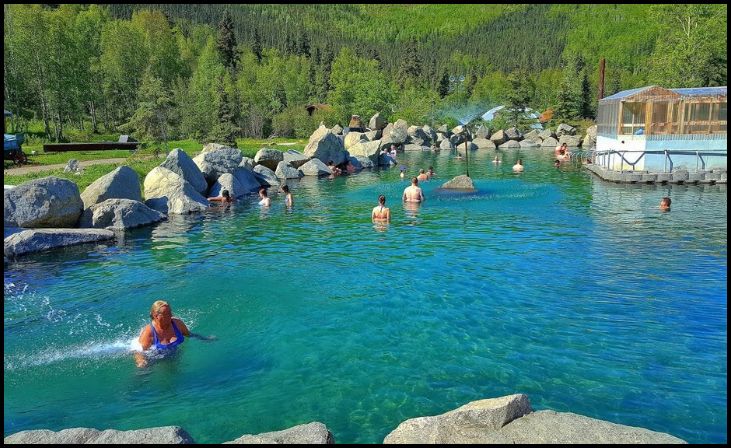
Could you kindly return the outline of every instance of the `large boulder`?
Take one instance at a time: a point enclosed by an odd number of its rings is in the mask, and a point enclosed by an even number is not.
[[[334,444],[335,442],[332,434],[323,423],[313,422],[312,423],[299,425],[285,430],[263,433],[256,435],[244,435],[230,442],[223,442],[226,444],[285,444],[289,445],[310,444]]]
[[[429,135],[425,133],[422,127],[415,126],[411,126],[407,129],[407,133],[409,136],[408,141],[414,144],[422,146],[430,146],[432,141]]]
[[[368,141],[373,141],[378,140],[380,139],[382,135],[382,131],[380,130],[374,130],[372,131],[368,131],[364,133],[364,134]]]
[[[464,134],[458,133],[453,133],[448,139],[454,146],[458,146],[465,142],[465,138]]]
[[[208,188],[208,184],[203,174],[199,168],[189,155],[179,148],[175,148],[170,152],[163,163],[159,165],[179,175],[193,186],[195,190],[204,195]],[[222,145],[214,144],[209,144],[204,147],[204,152],[209,152],[215,149],[222,148]],[[218,145],[216,147],[211,145]]]
[[[257,164],[260,164],[272,170],[276,170],[279,163],[284,160],[284,154],[280,151],[276,149],[268,148],[261,148],[256,154],[253,161]]]
[[[377,159],[375,162],[369,158],[361,156],[351,156],[350,159],[352,163],[356,166],[356,169],[371,168],[375,166],[377,166]],[[357,160],[358,164],[357,165],[353,159]]]
[[[148,207],[140,201],[127,199],[108,199],[100,203],[94,204],[85,210],[80,220],[79,226],[82,228],[91,228],[115,230],[122,230],[139,227],[158,222],[165,219],[165,215]]]
[[[473,139],[472,143],[476,145],[478,149],[495,149],[496,145],[490,140],[485,138],[480,137]]]
[[[345,161],[347,154],[344,147],[343,142],[325,127],[321,125],[312,135],[307,145],[304,150],[304,157],[316,158],[325,163],[332,161],[337,165]]]
[[[505,135],[508,139],[513,140],[519,141],[524,137],[516,127],[511,127],[505,131]]]
[[[466,190],[475,191],[474,185],[472,179],[468,176],[464,175],[460,175],[455,177],[441,186],[441,188],[445,189]]]
[[[558,126],[556,133],[557,136],[560,137],[564,135],[570,135],[572,136],[576,134],[576,128],[573,127],[569,125],[563,123]]]
[[[439,146],[440,149],[445,150],[451,150],[455,148],[455,146],[449,139],[445,139],[443,140],[442,140]]]
[[[225,148],[229,148],[228,146],[216,143],[207,143],[202,149],[200,154],[216,150]]]
[[[145,204],[151,208],[165,214],[185,214],[202,211],[208,208],[209,204],[206,198],[196,191],[191,184],[186,181],[179,175],[165,168],[158,166],[149,172],[144,181],[143,185],[146,199]],[[210,152],[212,153],[220,150]]]
[[[88,186],[80,196],[83,202],[85,209],[109,199],[129,199],[135,201],[142,201],[142,197],[140,189],[139,176],[133,169],[128,166],[122,166],[117,168],[113,171],[101,177]]]
[[[317,159],[313,159],[302,165],[299,169],[303,174],[305,176],[316,176],[329,175],[333,173],[328,166],[324,164],[321,160]]]
[[[4,189],[4,227],[42,228],[47,227],[75,227],[83,210],[83,204],[77,185],[71,181],[54,177],[46,177],[27,182],[12,189]]]
[[[265,183],[265,186],[279,186],[279,180],[274,171],[262,165],[258,165],[254,167],[253,174],[259,179],[260,183]]]
[[[514,140],[509,140],[504,143],[500,145],[499,144],[499,149],[501,149],[520,148],[521,144],[518,142]]]
[[[373,115],[369,121],[369,123],[368,127],[372,130],[382,130],[386,127],[387,123],[381,116],[380,113],[375,113],[377,114]]]
[[[389,123],[383,131],[383,134],[381,140],[381,147],[388,147],[392,144],[400,145],[406,142],[408,135],[408,123],[404,120],[400,119],[394,124]]]
[[[479,138],[485,139],[489,139],[490,135],[489,128],[483,125],[480,125],[475,134],[476,137]]]
[[[440,126],[439,126],[436,131],[439,133],[444,133],[442,134],[448,135],[449,133],[449,129],[447,125],[448,124],[444,124]]]
[[[549,138],[544,139],[542,143],[541,142],[541,147],[545,147],[554,148],[558,145],[558,140],[552,137],[547,137]]]
[[[495,132],[494,132],[490,138],[491,141],[497,146],[498,146],[506,142],[508,139],[503,130],[499,130]]]
[[[252,158],[246,157],[242,157],[242,160],[239,165],[240,168],[245,168],[249,170],[253,170],[253,169],[256,164]]]
[[[435,130],[430,126],[429,125],[425,125],[421,128],[427,136],[432,144],[437,142],[437,134]]]
[[[537,143],[539,146],[542,141],[542,137],[541,139],[539,132],[535,129],[532,129],[532,130],[523,136],[524,140],[528,140],[532,142]]]
[[[576,135],[562,135],[559,139],[559,144],[561,144],[566,143],[568,147],[577,147],[581,145],[581,137]]]
[[[235,198],[242,196],[250,192],[239,181],[237,177],[230,173],[225,173],[220,176],[210,189],[209,196],[214,197],[218,197],[222,195],[223,190],[228,190],[230,197]]]
[[[532,140],[524,139],[519,142],[520,147],[525,148],[538,147],[541,145],[540,144]]]
[[[417,151],[428,150],[431,148],[428,146],[423,146],[420,144],[406,144],[404,147],[404,151]]]
[[[331,132],[336,135],[342,135],[342,134],[344,130],[339,124],[336,124],[336,125],[332,127]]]
[[[241,151],[235,148],[229,148],[225,147],[216,149],[197,155],[193,160],[204,176],[208,184],[211,185],[217,180],[220,175],[227,173],[233,173],[242,161],[242,156]]]
[[[515,419],[532,411],[527,395],[521,394],[516,394],[508,396],[471,402],[455,410],[436,416],[415,418],[404,421],[384,439],[384,444],[442,444],[465,443],[479,443],[485,434],[499,429]]]
[[[182,428],[175,426],[162,427],[123,431],[109,429],[104,431],[88,428],[78,428],[66,429],[56,432],[48,430],[32,430],[19,432],[4,438],[4,443],[9,444],[137,444],[191,444],[195,443],[192,437]]]
[[[542,130],[538,135],[541,139],[543,141],[549,138],[552,138],[557,139],[557,138],[556,134],[549,128]]]
[[[344,141],[344,147],[347,151],[351,147],[360,142],[368,141],[368,139],[364,133],[358,132],[350,132],[345,136]]]
[[[4,256],[10,257],[62,247],[86,243],[108,240],[114,238],[114,234],[111,230],[97,229],[61,229],[56,228],[52,229],[28,229],[11,235],[4,239]]]
[[[587,149],[592,148],[596,146],[597,136],[597,125],[593,125],[587,129],[587,132],[582,143],[582,148]]]
[[[493,433],[487,433],[479,439],[479,443],[500,444],[510,445],[517,444],[556,444],[565,445],[582,444],[587,445],[610,444],[655,444],[659,445],[670,444],[685,444],[683,440],[668,434],[637,427],[621,425],[571,413],[560,413],[549,410],[544,410],[528,414],[514,420]]]
[[[301,172],[296,168],[292,167],[289,163],[283,161],[278,164],[275,173],[276,177],[280,179],[298,179],[303,176]]]
[[[298,168],[309,160],[309,158],[304,156],[301,152],[291,149],[283,153],[283,161],[288,162],[293,168]]]
[[[348,151],[350,155],[358,157],[362,157],[370,159],[372,162],[377,163],[381,144],[382,143],[378,140],[370,142],[361,142],[351,147]]]
[[[244,194],[258,191],[262,184],[252,170],[240,167],[234,171],[233,175],[241,186],[243,190]]]

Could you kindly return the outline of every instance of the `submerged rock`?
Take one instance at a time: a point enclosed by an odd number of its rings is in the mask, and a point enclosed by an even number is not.
[[[474,186],[473,182],[471,178],[465,175],[460,175],[447,182],[443,184],[441,188],[446,189],[451,189],[468,191],[472,192],[476,190]]]

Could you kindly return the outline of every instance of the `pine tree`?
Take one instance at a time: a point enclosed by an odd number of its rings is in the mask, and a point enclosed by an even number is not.
[[[310,56],[310,45],[308,35],[302,32],[298,47],[297,52],[298,55],[305,56],[309,58]]]
[[[526,110],[534,94],[535,86],[527,71],[523,69],[519,69],[512,72],[508,77],[510,88],[506,95],[507,105],[507,114],[508,124],[523,130],[527,128],[529,123],[528,117],[526,117]]]
[[[173,102],[170,94],[164,87],[161,79],[153,75],[151,68],[149,66],[143,77],[138,94],[138,107],[128,123],[124,124],[122,128],[134,133],[138,138],[155,141],[163,141],[167,146],[170,124],[173,113]]]
[[[254,35],[252,47],[252,51],[255,56],[256,56],[257,60],[257,62],[261,63],[262,57],[262,46],[259,34],[257,30],[255,28],[254,33]]]
[[[419,77],[421,74],[421,64],[417,52],[416,42],[412,40],[407,44],[397,75],[397,82],[401,88],[408,85],[418,82]]]
[[[446,97],[449,93],[449,84],[450,86],[449,74],[445,71],[439,83],[438,91],[440,98],[442,98]]]
[[[232,110],[229,98],[224,87],[224,80],[222,76],[219,80],[217,88],[218,104],[217,122],[209,134],[208,139],[210,141],[232,146],[236,145],[235,137],[238,130],[234,123],[234,114]]]
[[[236,67],[237,58],[236,49],[236,38],[235,38],[233,21],[228,9],[224,11],[224,15],[219,25],[217,43],[217,48],[224,66],[230,71],[233,72]]]

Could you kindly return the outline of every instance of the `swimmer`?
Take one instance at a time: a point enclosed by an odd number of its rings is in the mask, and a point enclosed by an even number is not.
[[[496,155],[492,162],[494,164],[500,164],[502,162],[499,158],[499,156],[497,153]]]
[[[271,199],[267,196],[267,192],[266,188],[261,187],[259,191],[259,195],[261,199],[258,204],[264,207],[269,207],[271,204]]]
[[[668,197],[663,197],[660,202],[660,206],[659,207],[661,211],[670,211],[671,201],[672,200]]]
[[[332,160],[331,159],[328,163],[328,169],[329,167],[333,176],[338,176],[338,175],[342,174],[342,170],[336,166]]]
[[[558,168],[560,167],[560,163],[561,163],[557,158],[554,163],[554,167]]]
[[[386,200],[385,195],[380,195],[378,199],[379,205],[373,208],[372,213],[372,222],[390,222],[391,217],[390,213],[390,209],[385,207],[385,202]]]
[[[514,166],[512,168],[515,173],[519,173],[524,171],[524,167],[522,164],[522,159],[518,159],[518,160]]]
[[[405,168],[402,167],[400,170],[400,178],[403,179],[405,178]]]
[[[435,176],[435,172],[434,171],[433,166],[430,166],[427,172],[428,179],[430,179]]]
[[[207,198],[208,201],[212,202],[216,202],[229,203],[233,202],[233,198],[230,197],[229,191],[224,189],[221,193],[221,196]]]
[[[424,169],[421,169],[419,174],[416,178],[420,181],[428,180],[428,176],[425,171]]]
[[[418,178],[414,177],[411,182],[412,184],[404,190],[402,200],[406,202],[421,202],[425,200],[422,190],[418,185]]]

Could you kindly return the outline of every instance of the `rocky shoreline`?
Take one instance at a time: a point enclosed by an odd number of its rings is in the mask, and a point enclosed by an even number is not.
[[[564,444],[681,444],[688,443],[671,435],[642,428],[616,424],[571,413],[563,413],[547,410],[533,412],[527,394],[515,394],[502,397],[474,401],[441,415],[414,418],[406,420],[385,437],[383,444],[516,444],[539,443]],[[182,428],[177,426],[169,426],[126,431],[108,430],[101,431],[88,428],[75,428],[58,431],[42,430],[21,431],[4,438],[4,444],[111,444],[126,443],[192,444],[197,442]],[[334,444],[337,440],[322,422],[312,422],[283,430],[252,435],[246,434],[225,444]]]

